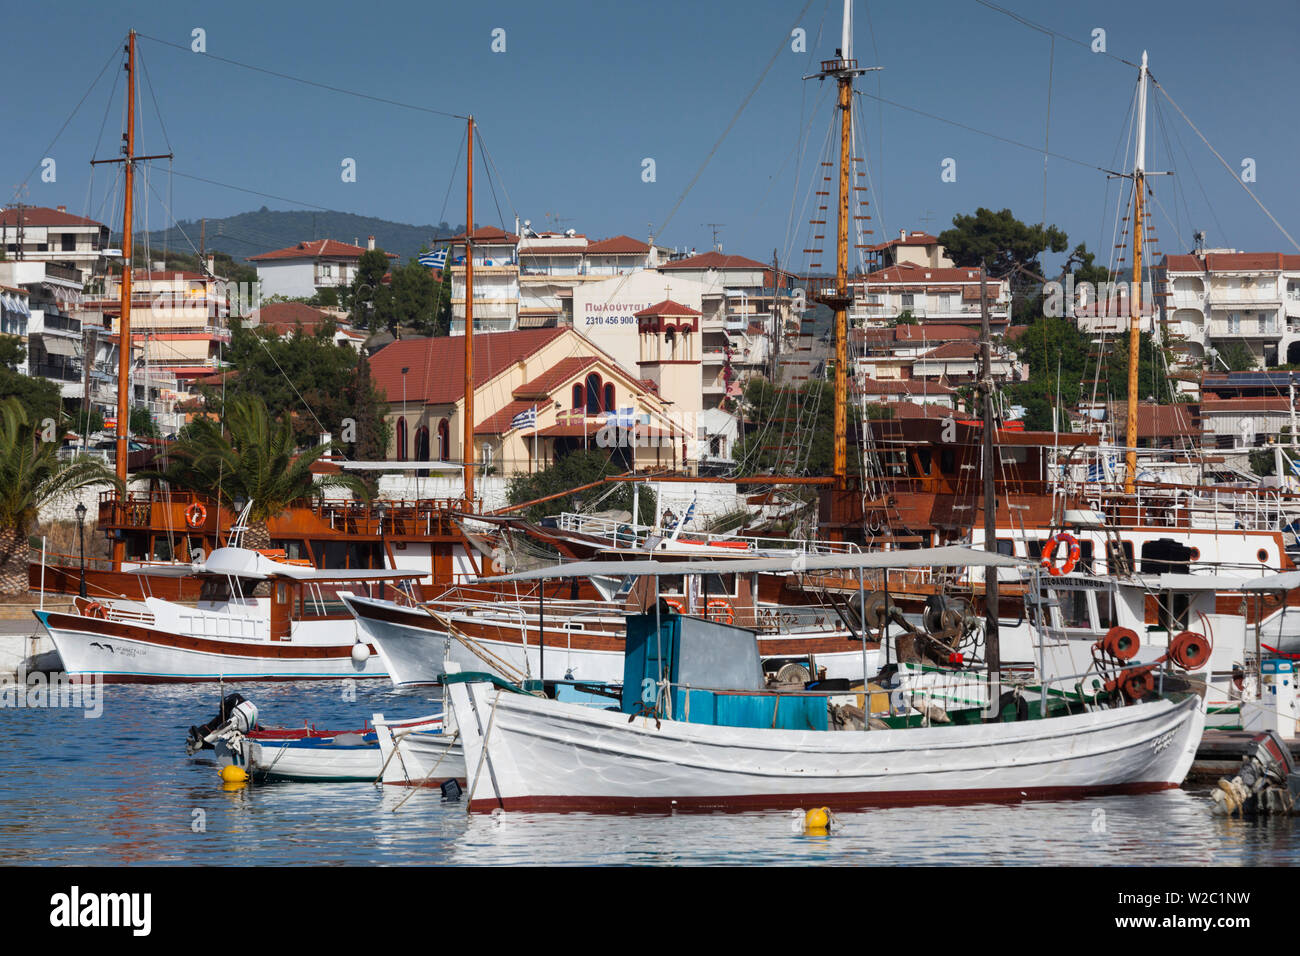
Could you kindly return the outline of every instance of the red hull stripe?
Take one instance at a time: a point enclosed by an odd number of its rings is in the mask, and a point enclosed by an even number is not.
[[[504,800],[475,798],[470,805],[470,811],[488,812],[499,807],[508,811],[625,813],[718,812],[736,812],[764,809],[786,809],[824,806],[840,809],[899,806],[952,805],[987,803],[1013,803],[1028,800],[1052,800],[1104,795],[1149,793],[1178,788],[1177,784],[1166,782],[1135,782],[1115,785],[883,792],[846,794],[818,793],[783,795],[749,795],[710,797],[590,797],[534,796],[508,798]]]

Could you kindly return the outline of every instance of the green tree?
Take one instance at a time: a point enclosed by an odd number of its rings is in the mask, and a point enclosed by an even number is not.
[[[531,474],[517,474],[510,479],[507,486],[507,498],[510,504],[515,505],[562,493],[623,472],[609,449],[595,448],[568,453],[547,467]],[[596,498],[609,488],[593,488],[586,491],[562,496],[525,509],[523,515],[533,521],[559,512],[575,510],[575,498],[581,496],[586,502]],[[624,482],[617,485],[603,501],[602,507],[631,511],[634,496],[632,483]],[[643,483],[639,493],[639,524],[653,525],[657,511],[654,492]]]
[[[0,401],[0,595],[14,595],[28,590],[28,529],[44,505],[87,485],[105,483],[122,490],[114,473],[93,457],[59,458],[60,441],[42,442],[40,420],[30,417],[18,397],[11,396]]]
[[[1005,276],[1018,266],[1037,273],[1043,272],[1038,257],[1045,251],[1064,252],[1068,245],[1068,236],[1056,226],[1028,225],[1015,218],[1010,209],[995,212],[980,206],[973,215],[956,215],[953,220],[953,228],[943,231],[938,238],[955,265],[965,267],[985,266],[992,275]]]
[[[1004,385],[1001,390],[1011,404],[1024,406],[1026,427],[1033,430],[1052,430],[1052,409],[1059,400],[1061,408],[1058,424],[1065,430],[1064,410],[1076,407],[1079,402],[1092,397],[1095,385],[1098,402],[1127,400],[1128,366],[1128,348],[1127,335],[1110,340],[1098,374],[1097,346],[1070,319],[1038,316],[1015,338],[1007,343],[1030,368],[1029,381]],[[1169,355],[1157,348],[1149,333],[1141,333],[1139,347],[1139,397],[1166,403],[1173,400],[1173,385],[1168,378]]]
[[[19,337],[4,335],[0,337],[0,401],[10,397],[16,398],[25,410],[31,420],[37,422],[47,419],[60,420],[62,413],[62,401],[59,386],[47,379],[21,374],[16,369],[26,358],[26,349]]]
[[[738,442],[734,456],[744,474],[763,474],[826,475],[832,473],[834,461],[834,385],[830,382],[814,379],[798,387],[777,387],[763,378],[750,378],[743,393],[744,420],[752,426]],[[849,435],[857,433],[860,415],[857,403],[850,403],[847,410]],[[850,474],[860,471],[858,457],[850,448],[847,463]]]
[[[129,425],[130,434],[137,436],[152,438],[160,438],[160,432],[147,407],[138,406],[130,410]]]
[[[321,497],[329,489],[346,489],[368,498],[364,484],[350,474],[313,475],[310,467],[332,448],[334,443],[316,444],[299,453],[290,414],[286,413],[274,420],[260,396],[240,395],[228,400],[220,421],[207,417],[195,418],[168,451],[169,463],[164,469],[141,473],[142,477],[159,480],[205,496],[234,511],[237,501],[252,502],[244,546],[257,549],[270,547],[268,520],[283,513],[295,501]]]
[[[953,220],[953,228],[943,231],[938,238],[955,265],[962,267],[985,266],[990,276],[1009,279],[1013,298],[1013,318],[1019,324],[1027,323],[1035,314],[1040,314],[1041,285],[1033,276],[1042,274],[1041,254],[1048,251],[1063,252],[1068,248],[1068,235],[1056,226],[1028,225],[1015,218],[1009,208],[996,212],[980,206],[973,215],[956,215]]]
[[[335,325],[327,320],[309,335],[299,327],[285,339],[266,327],[245,327],[240,321],[231,320],[231,343],[225,357],[238,371],[226,384],[226,398],[255,394],[264,400],[274,418],[291,411],[298,445],[314,445],[323,430],[340,437],[349,431],[372,436],[387,448],[388,430],[380,405],[381,400],[370,384],[364,389],[357,383],[359,356],[353,348],[333,343]],[[204,391],[207,410],[219,414],[221,410],[221,391],[207,387]],[[355,427],[347,430],[349,419]]]
[[[389,310],[390,292],[382,280],[389,270],[389,259],[381,249],[369,250],[361,255],[351,287],[349,299],[353,312],[353,324],[375,331],[382,327],[376,320],[381,307],[385,313]]]
[[[1234,340],[1225,346],[1218,349],[1218,356],[1230,371],[1250,371],[1259,368],[1259,362],[1249,347],[1242,340]]]
[[[393,329],[401,325],[413,327],[422,335],[433,335],[440,334],[437,330],[439,286],[429,269],[413,258],[406,265],[394,268],[389,289],[390,295],[383,297],[384,311],[378,312],[376,317],[378,326]]]

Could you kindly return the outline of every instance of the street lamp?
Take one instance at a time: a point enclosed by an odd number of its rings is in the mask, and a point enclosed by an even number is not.
[[[80,572],[79,595],[83,598],[87,598],[87,591],[85,571],[84,528],[84,521],[87,509],[83,502],[78,502],[75,512],[79,528],[80,556]]]

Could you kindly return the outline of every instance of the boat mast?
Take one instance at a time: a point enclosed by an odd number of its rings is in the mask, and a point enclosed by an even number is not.
[[[819,73],[815,75],[823,79],[834,76],[838,85],[838,108],[840,112],[840,147],[836,263],[834,286],[813,297],[834,310],[834,332],[835,354],[833,473],[836,489],[843,490],[847,484],[847,311],[853,299],[848,278],[848,237],[852,126],[852,100],[854,78],[867,70],[859,68],[852,51],[852,0],[845,0],[843,8],[842,42],[835,59],[822,61]]]
[[[128,474],[128,444],[130,373],[132,351],[130,322],[133,266],[132,230],[134,162],[155,159],[172,159],[172,153],[138,156],[134,152],[135,102],[135,31],[131,30],[128,35],[126,72],[127,116],[121,157],[91,161],[92,165],[119,163],[124,164],[123,263],[120,295],[119,350],[115,459],[115,471],[125,493]],[[113,571],[120,571],[125,554],[125,539],[117,538],[113,546]]]
[[[981,361],[980,388],[983,400],[983,437],[982,452],[984,532],[985,550],[990,553],[997,553],[995,479],[995,424],[993,403],[994,385],[992,378],[990,324],[987,294],[987,273],[982,263],[980,269]],[[985,655],[988,674],[990,719],[997,720],[1000,715],[1000,650],[998,568],[986,565],[984,574],[985,594]]]
[[[468,118],[465,256],[466,267],[465,280],[465,308],[464,363],[465,388],[463,430],[463,480],[464,500],[472,511],[474,500],[473,392],[474,388],[473,355],[473,273],[472,250],[473,212],[473,164],[474,120],[471,114]]]
[[[1139,71],[1138,98],[1138,134],[1133,175],[1134,193],[1134,255],[1132,287],[1130,297],[1130,313],[1126,442],[1125,494],[1133,495],[1137,463],[1137,408],[1139,353],[1141,317],[1142,261],[1144,206],[1146,97],[1147,89],[1147,54],[1144,50]]]
[[[130,318],[133,268],[132,229],[134,153],[135,51],[135,31],[131,30],[128,37],[127,54],[127,126],[125,136],[123,244],[123,264],[120,294],[118,393],[117,400],[115,466],[116,475],[125,493],[128,470],[128,441],[131,346]],[[113,545],[113,571],[121,571],[125,550],[125,538],[117,537]]]

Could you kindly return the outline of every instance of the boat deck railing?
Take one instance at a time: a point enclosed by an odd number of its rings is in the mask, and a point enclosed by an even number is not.
[[[795,550],[810,553],[855,553],[861,550],[856,543],[726,534],[683,529],[676,543],[715,546],[721,555],[731,551]],[[559,530],[607,538],[617,549],[642,550],[648,538],[657,537],[667,542],[673,530],[647,527],[605,517],[565,512],[556,517]]]

